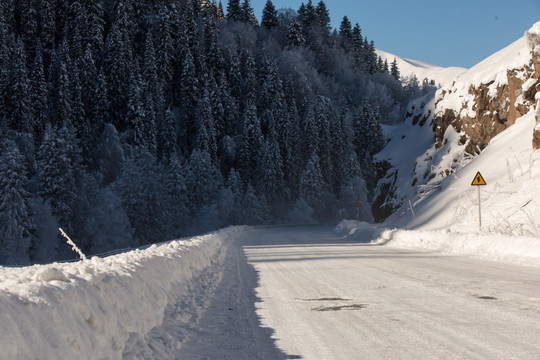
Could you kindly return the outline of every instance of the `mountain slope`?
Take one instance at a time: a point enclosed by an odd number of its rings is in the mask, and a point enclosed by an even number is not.
[[[387,129],[390,141],[387,147],[377,156],[381,169],[386,170],[384,178],[380,181],[373,208],[375,219],[382,220],[398,209],[402,208],[394,217],[409,209],[432,193],[440,191],[448,176],[459,177],[458,172],[486,148],[492,139],[515,123],[520,118],[527,115],[529,129],[524,131],[514,148],[526,145],[531,157],[534,153],[532,146],[532,137],[534,126],[535,95],[540,83],[540,65],[537,56],[532,56],[531,34],[540,34],[540,22],[522,38],[463,73],[452,82],[444,86],[436,92],[409,103],[406,122],[396,127]],[[508,163],[519,157],[508,150],[509,154],[499,156],[500,163],[490,165],[510,172]],[[401,221],[400,225],[404,226],[409,223]],[[522,159],[518,163],[529,164]],[[494,183],[502,184],[497,178]],[[417,220],[411,226],[419,225]]]
[[[425,79],[434,80],[436,84],[446,84],[450,82],[459,75],[466,71],[466,68],[456,67],[450,67],[446,68],[426,63],[421,61],[402,58],[393,54],[382,50],[376,49],[376,54],[381,57],[383,61],[387,60],[389,67],[395,58],[401,75],[404,78],[412,77],[413,75],[417,77],[419,81],[423,81]]]

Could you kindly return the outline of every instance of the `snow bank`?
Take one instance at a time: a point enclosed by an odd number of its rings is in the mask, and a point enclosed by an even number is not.
[[[200,292],[216,286],[221,276],[221,271],[226,250],[231,241],[237,237],[241,229],[237,227],[190,239],[167,242],[109,257],[92,259],[75,263],[58,263],[17,268],[0,267],[0,359],[16,359],[58,358],[119,359],[123,357],[135,357],[153,330],[161,325],[167,312],[173,311],[177,321],[188,327],[193,325],[206,301]]]
[[[359,222],[356,220],[343,220],[338,223],[334,229],[334,231],[339,237],[346,238],[353,237],[358,240],[371,241],[378,229],[371,224],[364,222]]]
[[[389,246],[415,250],[422,250],[451,255],[463,255],[492,260],[508,262],[520,265],[540,267],[540,239],[533,237],[515,237],[498,234],[474,233],[458,233],[450,230],[426,231],[400,230],[396,229],[392,230],[387,229],[372,243],[377,244],[385,244]]]

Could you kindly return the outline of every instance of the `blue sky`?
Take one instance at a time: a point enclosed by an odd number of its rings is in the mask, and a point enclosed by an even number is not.
[[[435,65],[471,67],[488,56],[505,47],[522,36],[535,22],[540,21],[540,0],[415,0],[411,1],[395,0],[367,1],[325,0],[330,13],[333,27],[338,28],[343,16],[347,15],[353,24],[358,22],[365,36],[374,41],[377,48],[403,57],[424,61]],[[271,0],[277,9],[285,7],[297,10],[302,2],[306,4],[307,0]],[[266,0],[251,0],[256,16],[260,19]],[[316,5],[319,0],[312,0]],[[225,7],[228,1],[223,1]]]

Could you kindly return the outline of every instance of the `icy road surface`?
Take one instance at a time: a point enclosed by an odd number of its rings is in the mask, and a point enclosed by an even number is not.
[[[229,251],[224,278],[208,311],[203,315],[198,334],[182,347],[181,354],[190,358],[273,359],[489,359],[540,359],[540,270],[536,269],[455,256],[442,256],[431,253],[406,251],[386,246],[378,246],[360,242],[338,237],[331,229],[318,227],[292,227],[248,230],[237,246],[233,245]]]

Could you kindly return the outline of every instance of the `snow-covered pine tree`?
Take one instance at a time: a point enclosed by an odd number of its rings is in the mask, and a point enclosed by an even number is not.
[[[258,22],[255,16],[249,0],[243,0],[241,7],[242,15],[244,23],[245,22],[250,23],[255,26],[258,26]]]
[[[94,58],[94,54],[90,44],[87,44],[85,51],[84,56],[81,60],[79,69],[80,73],[79,78],[80,79],[81,93],[85,95],[82,98],[82,102],[86,117],[86,122],[93,125],[95,121],[95,117],[100,115],[93,111],[98,110],[93,103],[97,100],[93,95],[96,91],[96,87],[98,86],[98,70]]]
[[[301,129],[303,135],[301,141],[301,146],[300,151],[302,159],[302,163],[305,164],[305,163],[313,153],[318,153],[319,149],[319,143],[321,140],[319,136],[321,132],[320,125],[317,120],[318,120],[318,116],[315,112],[315,106],[314,102],[309,102],[308,108],[302,120]]]
[[[158,156],[165,164],[169,164],[171,160],[175,155],[177,151],[177,138],[175,126],[176,122],[172,111],[169,107],[165,112],[164,116],[161,116],[160,126],[159,126],[158,151]]]
[[[69,56],[76,62],[83,58],[87,43],[86,29],[85,26],[87,22],[87,16],[85,10],[80,1],[74,0],[70,2],[68,10],[68,17],[66,23],[66,27],[64,31],[64,37],[68,40],[70,53]]]
[[[240,0],[230,0],[228,1],[227,10],[227,14],[226,16],[228,21],[244,21],[244,14],[241,7],[240,2]]]
[[[125,0],[119,0],[116,7],[116,15],[110,31],[107,37],[105,45],[106,57],[104,60],[104,66],[108,81],[111,106],[110,113],[116,128],[121,131],[125,131],[127,123],[124,120],[127,106],[129,90],[129,80],[134,58],[132,44],[133,35],[131,31],[133,27],[129,4],[126,4]]]
[[[85,7],[85,11],[87,15],[86,20],[86,27],[87,32],[85,33],[86,39],[95,54],[100,58],[103,53],[105,20],[104,15],[103,5],[101,1],[89,0],[83,0],[83,6]]]
[[[130,220],[131,226],[134,228],[136,241],[141,244],[151,243],[163,240],[165,233],[165,224],[167,220],[165,204],[167,193],[164,186],[165,182],[163,175],[165,171],[155,160],[153,155],[143,148],[140,148],[135,151],[134,156],[127,159],[125,163],[121,177],[115,182],[114,187],[115,191],[121,197],[123,206]]]
[[[223,61],[223,55],[220,48],[220,39],[219,41],[220,33],[219,28],[216,17],[206,17],[204,20],[205,24],[204,29],[205,29],[204,34],[204,49],[203,60],[207,69],[206,71],[210,72],[213,76],[217,76],[221,70],[225,68]]]
[[[147,118],[144,104],[143,91],[144,86],[140,70],[136,62],[133,70],[130,84],[126,119],[128,128],[131,132],[130,140],[132,145],[140,147],[147,147],[148,143],[146,135],[146,122]]]
[[[304,46],[306,41],[303,35],[303,33],[301,25],[296,19],[293,19],[293,20],[288,28],[287,35],[287,46],[290,50],[291,49],[298,47]]]
[[[284,181],[283,165],[276,133],[272,130],[267,139],[264,147],[262,159],[260,165],[260,179],[258,182],[260,185],[261,192],[272,205],[279,201],[284,200],[287,192],[286,185]]]
[[[319,158],[315,152],[313,152],[300,177],[299,190],[300,198],[303,200],[314,210],[315,214],[319,215],[323,205],[323,191],[326,189],[321,171]]]
[[[56,22],[55,24],[56,13],[55,0],[43,0],[39,2],[39,9],[38,9],[40,24],[40,32],[39,32],[41,43],[43,47],[44,53],[44,66],[46,67],[52,53],[55,47],[56,40]]]
[[[199,215],[199,211],[205,207],[213,205],[217,202],[218,193],[222,186],[223,180],[217,165],[213,163],[209,153],[203,150],[194,150],[191,154],[185,170],[186,183],[188,198],[188,206],[193,216]]]
[[[158,74],[164,80],[166,93],[166,98],[170,98],[172,94],[170,92],[172,90],[168,84],[172,84],[172,80],[174,75],[175,52],[175,48],[173,40],[173,33],[171,16],[169,15],[170,11],[167,5],[163,4],[160,9],[159,20],[156,42],[156,55]]]
[[[76,62],[72,62],[69,71],[71,75],[69,78],[69,91],[71,99],[71,113],[72,115],[70,121],[76,131],[77,136],[80,141],[79,146],[83,149],[85,154],[90,151],[93,145],[93,133],[91,120],[86,117],[85,111],[85,107],[83,103],[83,96],[81,83],[79,75],[79,70]]]
[[[54,97],[55,101],[51,119],[55,125],[60,126],[66,123],[71,123],[73,114],[72,109],[72,99],[70,89],[71,83],[69,75],[68,66],[70,59],[67,57],[61,56],[56,57],[54,61],[60,61],[57,65],[58,71],[56,81],[56,85]]]
[[[225,188],[230,190],[231,194],[230,205],[231,209],[228,215],[228,223],[233,225],[237,225],[241,223],[242,219],[242,211],[243,191],[243,187],[241,178],[239,173],[233,168],[231,168],[225,183]]]
[[[95,164],[94,167],[99,173],[99,184],[104,187],[110,184],[118,179],[122,172],[123,164],[125,160],[124,151],[117,131],[112,124],[109,123],[104,125],[103,131],[98,140],[97,146],[94,153]]]
[[[370,41],[368,44],[366,38],[366,43],[364,46],[364,62],[366,65],[367,72],[372,75],[372,74],[376,73],[378,69],[377,64],[377,55],[375,51],[374,41]]]
[[[177,154],[171,154],[169,165],[166,168],[166,175],[165,186],[167,193],[166,200],[167,214],[169,219],[165,226],[170,227],[167,232],[177,236],[182,236],[182,230],[185,229],[189,222],[188,196],[186,182],[185,169],[180,158]]]
[[[390,70],[390,74],[397,80],[399,81],[400,79],[400,72],[398,67],[396,58],[395,57],[393,61],[391,64]]]
[[[243,106],[244,112],[249,104],[257,104],[257,95],[259,87],[258,85],[256,73],[256,66],[254,57],[249,52],[246,56],[243,78]]]
[[[248,184],[243,200],[242,205],[243,214],[242,218],[242,224],[253,225],[258,225],[267,224],[271,223],[270,212],[268,207],[264,196],[258,196],[255,191],[254,187],[250,184]]]
[[[197,124],[197,131],[195,143],[197,149],[209,153],[212,163],[217,163],[217,149],[216,132],[210,97],[210,87],[207,81],[203,89],[203,93],[198,105],[197,114],[198,123]]]
[[[110,102],[106,78],[101,67],[98,71],[97,81],[94,90],[92,94],[93,100],[87,110],[88,115],[92,122],[94,130],[98,134],[103,131],[103,127],[106,122],[111,122],[110,111]]]
[[[260,74],[260,95],[258,101],[258,109],[261,114],[266,111],[277,112],[276,107],[282,106],[284,102],[283,86],[278,74],[277,64],[266,56],[262,62]]]
[[[321,0],[317,5],[315,9],[316,15],[317,27],[323,42],[327,42],[330,35],[331,29],[331,21],[329,12],[325,3]]]
[[[347,16],[344,16],[340,25],[339,31],[340,39],[340,46],[346,51],[350,51],[351,44],[352,40],[352,26],[350,21]]]
[[[0,156],[0,263],[12,265],[25,265],[29,263],[31,258],[30,249],[37,246],[37,240],[33,234],[35,229],[32,218],[33,214],[29,204],[30,194],[27,190],[28,180],[25,167],[24,168],[25,160],[14,142],[10,140],[4,141],[2,153]]]
[[[46,123],[48,119],[48,105],[47,100],[49,93],[45,79],[43,59],[43,51],[41,47],[41,44],[38,39],[38,43],[36,49],[36,54],[30,70],[30,102],[32,106],[32,127],[35,140],[42,138]]]
[[[330,184],[331,182],[335,160],[331,156],[331,146],[333,137],[331,124],[335,121],[331,102],[329,98],[321,96],[318,96],[315,100],[314,108],[315,120],[318,130],[317,136],[319,145],[317,150],[324,182]]]
[[[24,48],[24,44],[20,38],[16,41],[16,46],[13,53],[12,66],[10,70],[10,79],[7,89],[8,101],[6,105],[6,115],[10,128],[17,131],[22,132],[32,133],[33,118],[31,99],[31,88],[27,70],[26,59],[26,54]]]
[[[183,150],[188,151],[193,148],[192,146],[193,142],[192,138],[195,133],[196,135],[196,124],[195,119],[198,101],[201,91],[192,55],[190,50],[186,47],[185,52],[183,68],[179,81],[178,92],[179,90],[179,105],[181,117],[180,121],[179,146],[183,147]]]
[[[240,171],[244,179],[248,181],[254,179],[259,162],[264,141],[259,120],[257,116],[257,111],[254,104],[248,104],[244,113],[244,125],[242,137],[242,146],[240,150],[240,157],[239,161],[240,167]]]
[[[38,156],[39,196],[50,204],[53,214],[56,218],[60,226],[69,234],[73,234],[73,222],[76,209],[77,196],[76,169],[77,163],[73,162],[72,148],[69,146],[69,142],[73,140],[65,127],[63,131],[58,130],[49,124],[46,128],[43,140],[39,149]]]
[[[216,124],[216,128],[221,137],[224,135],[234,135],[238,134],[241,128],[241,124],[238,124],[239,110],[239,105],[236,97],[232,93],[233,90],[229,84],[225,71],[221,71],[218,83],[218,91],[214,92],[212,103],[214,104],[213,108],[214,112],[214,118],[217,119]],[[223,113],[221,116],[221,109]]]
[[[221,1],[219,1],[217,7],[217,19],[221,21],[225,19],[225,16],[223,6]]]
[[[240,58],[236,52],[231,51],[230,60],[230,66],[228,76],[229,90],[232,96],[236,99],[240,99],[242,92],[242,76],[240,62]]]
[[[362,35],[361,29],[358,23],[356,23],[353,29],[351,34],[352,38],[352,45],[353,57],[355,62],[355,66],[362,71],[366,71],[366,67],[364,63],[364,55],[363,57],[364,49],[364,43]]]
[[[214,120],[214,124],[216,140],[217,141],[224,135],[226,130],[225,117],[225,108],[224,106],[225,96],[230,96],[227,90],[221,87],[216,81],[215,77],[210,77],[209,80],[211,82],[209,86],[210,104],[211,104],[212,114]],[[223,70],[220,70],[220,74],[217,75],[220,77],[220,81],[227,81]]]
[[[88,254],[100,254],[115,250],[132,248],[135,244],[133,238],[133,230],[130,224],[129,219],[123,208],[121,199],[112,191],[110,187],[105,187],[98,192],[93,205],[89,210],[84,222],[84,232],[89,244]]]
[[[379,55],[377,58],[377,71],[382,73],[383,71],[384,73],[384,63],[381,57]]]
[[[278,23],[277,12],[274,5],[271,0],[267,0],[267,1],[263,10],[261,24],[263,26],[269,30],[273,28],[278,26]]]

